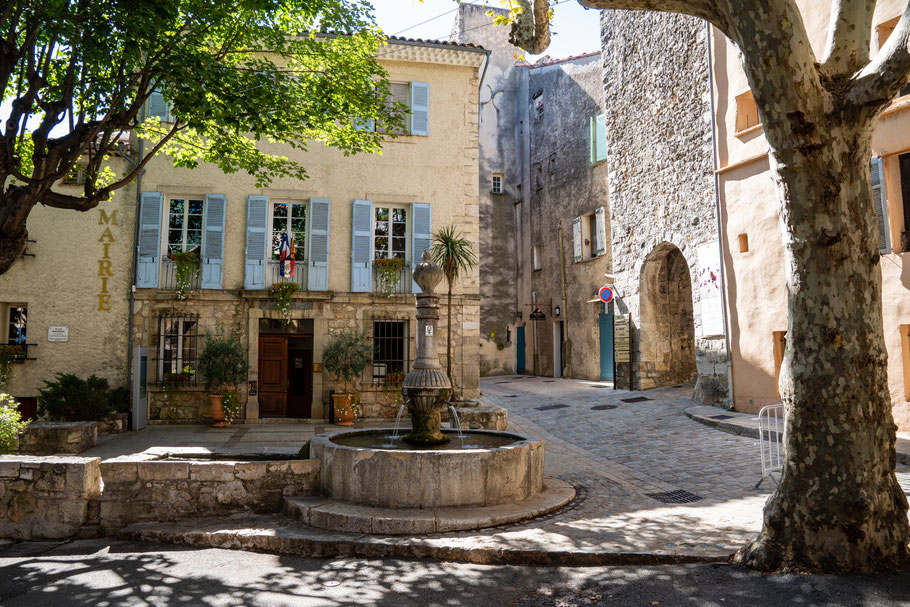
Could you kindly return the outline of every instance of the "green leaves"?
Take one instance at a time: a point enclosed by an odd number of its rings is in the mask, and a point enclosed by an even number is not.
[[[476,266],[477,258],[470,241],[457,231],[454,224],[441,229],[434,234],[431,249],[432,260],[443,269],[450,287],[461,274],[467,272]]]

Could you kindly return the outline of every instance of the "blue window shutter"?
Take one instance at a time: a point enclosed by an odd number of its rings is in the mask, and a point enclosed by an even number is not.
[[[423,252],[430,248],[432,236],[431,233],[431,205],[424,203],[412,203],[412,238],[411,265],[413,270],[417,264],[421,263]],[[421,293],[420,287],[412,279],[412,293]]]
[[[888,216],[888,207],[884,175],[883,159],[880,157],[873,157],[871,161],[871,177],[873,192],[873,204],[877,221],[879,250],[882,255],[891,254],[890,232],[890,228]]]
[[[159,266],[161,218],[163,203],[163,195],[158,192],[143,192],[141,198],[141,206],[139,214],[140,229],[138,247],[138,258],[136,284],[137,288],[158,288]]]
[[[311,198],[309,206],[309,236],[307,241],[309,266],[307,280],[307,289],[311,291],[328,291],[329,257],[330,209],[330,200],[326,198]]]
[[[162,93],[158,91],[153,91],[148,98],[147,105],[147,116],[150,118],[157,118],[163,121],[167,121],[169,117],[169,106]]]
[[[226,208],[226,195],[207,195],[205,201],[202,252],[202,274],[201,289],[221,289],[223,280],[223,261],[224,235]]]
[[[595,118],[591,117],[589,124],[589,141],[590,157],[590,161],[592,165],[596,164],[596,131]]]
[[[607,159],[607,150],[606,127],[605,115],[601,114],[595,118],[595,161],[600,162]]]
[[[429,124],[429,87],[428,83],[415,81],[410,83],[411,101],[411,134],[415,135],[428,136]]]
[[[370,292],[371,288],[372,268],[371,254],[372,250],[372,201],[366,200],[354,200],[352,215],[352,251],[351,274],[351,292]]]
[[[359,131],[368,131],[370,132],[375,130],[374,125],[375,124],[373,119],[356,119],[354,122],[355,129]]]
[[[248,202],[247,229],[245,255],[245,275],[244,288],[254,290],[266,288],[266,263],[268,251],[268,236],[267,231],[269,200],[268,196],[256,195],[249,195]]]

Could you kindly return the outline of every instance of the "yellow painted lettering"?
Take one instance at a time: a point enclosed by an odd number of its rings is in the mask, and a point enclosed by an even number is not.
[[[112,276],[111,267],[111,261],[102,259],[99,262],[99,271],[98,275],[103,277],[106,273],[107,276]]]
[[[99,221],[99,225],[108,224],[117,225],[117,215],[118,211],[114,210],[109,217],[104,209],[99,209],[100,213]]]
[[[108,276],[104,276],[101,278],[102,282],[102,288],[101,292],[104,293],[108,293],[107,284],[108,280]]]
[[[98,306],[98,310],[111,310],[110,303],[110,293],[99,293],[98,295],[99,301]]]
[[[107,227],[100,238],[97,240],[100,242],[105,242],[105,239],[107,239],[107,242],[115,242],[115,239],[112,234],[109,227]]]
[[[109,259],[109,247],[111,243],[109,243],[105,242],[104,244],[103,242],[104,252],[104,259]]]

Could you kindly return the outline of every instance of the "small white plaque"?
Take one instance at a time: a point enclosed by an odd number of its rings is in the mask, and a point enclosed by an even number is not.
[[[433,334],[433,326],[429,324],[425,326],[425,335],[430,336],[434,335]]]
[[[68,326],[48,326],[48,342],[68,342]]]

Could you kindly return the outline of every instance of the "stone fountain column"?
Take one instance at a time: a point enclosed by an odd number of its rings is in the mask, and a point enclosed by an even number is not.
[[[403,381],[401,390],[412,421],[412,432],[403,438],[406,443],[418,445],[436,445],[448,442],[450,438],[441,432],[441,411],[451,390],[451,383],[442,368],[438,358],[436,337],[439,314],[438,302],[439,296],[434,293],[434,289],[444,276],[442,269],[431,260],[429,251],[424,251],[422,262],[417,265],[413,273],[414,280],[422,290],[417,296],[417,356],[412,368]]]

